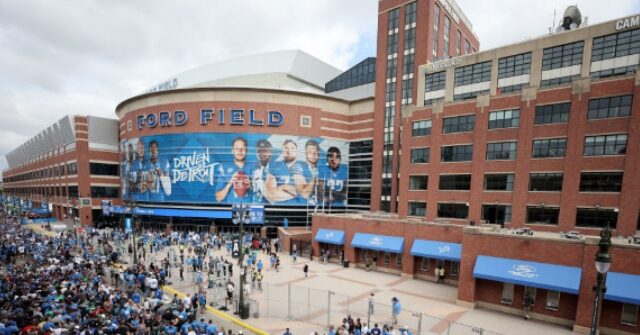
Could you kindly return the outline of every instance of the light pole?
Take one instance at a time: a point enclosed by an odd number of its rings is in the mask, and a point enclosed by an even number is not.
[[[599,311],[603,293],[606,292],[606,276],[611,264],[611,256],[609,251],[611,244],[611,231],[608,225],[601,231],[599,243],[599,249],[595,258],[595,265],[597,272],[597,286],[594,288],[596,292],[590,335],[595,335],[597,331],[599,319]]]
[[[232,221],[235,226],[239,224],[240,232],[239,260],[240,266],[240,278],[239,282],[240,290],[239,294],[238,313],[241,319],[245,319],[249,317],[249,312],[244,303],[244,285],[246,272],[246,268],[243,261],[244,257],[244,224],[250,222],[250,206],[244,207],[242,203],[239,205],[233,205],[232,212]]]

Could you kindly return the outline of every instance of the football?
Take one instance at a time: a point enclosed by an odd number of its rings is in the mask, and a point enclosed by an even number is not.
[[[237,197],[244,197],[247,193],[249,191],[250,185],[250,178],[241,171],[237,171],[236,178],[233,184],[234,191]]]

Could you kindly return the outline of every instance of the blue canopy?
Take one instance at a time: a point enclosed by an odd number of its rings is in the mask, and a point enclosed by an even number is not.
[[[402,253],[403,250],[404,238],[400,237],[381,235],[370,234],[362,233],[356,233],[353,238],[351,244],[352,247],[386,252],[397,253]]]
[[[475,278],[484,279],[551,290],[574,294],[578,294],[579,290],[581,275],[581,268],[513,259],[501,258],[481,255],[477,257],[473,274]]]
[[[344,244],[344,231],[338,230],[323,229],[319,229],[316,234],[315,239],[317,241],[323,243],[342,245]]]
[[[411,249],[411,255],[415,256],[460,262],[461,254],[462,245],[460,244],[437,241],[423,240],[416,239]]]
[[[629,304],[640,305],[640,275],[635,275],[623,273],[611,272],[607,273],[606,285],[607,289],[605,295],[605,299]]]

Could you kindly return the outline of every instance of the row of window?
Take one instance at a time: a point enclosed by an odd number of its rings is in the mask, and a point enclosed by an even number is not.
[[[591,57],[591,61],[594,62],[626,56],[640,53],[640,29],[632,30],[594,38]],[[575,42],[543,49],[542,58],[542,71],[547,71],[581,65],[584,51],[584,41]],[[472,64],[459,67],[454,70],[454,87],[491,81],[491,61],[480,63]],[[507,78],[530,74],[532,52],[498,58],[498,80]],[[636,71],[638,64],[629,66],[624,65],[614,68],[592,72],[591,76],[595,78],[627,74]],[[570,83],[580,75],[567,75],[541,80],[540,87],[546,87]],[[476,97],[480,93],[485,92],[486,88],[481,90],[454,95],[454,100],[462,100]],[[499,88],[504,92],[514,92],[522,89],[522,83]],[[431,88],[427,85],[424,92],[430,92]],[[430,73],[426,75],[427,80],[434,74]],[[438,46],[434,39],[434,49]]]
[[[623,304],[620,321],[622,325],[636,326],[639,306],[631,304]],[[560,298],[561,294],[559,291],[547,290],[545,308],[552,311],[557,311],[560,307]],[[501,298],[501,303],[507,305],[513,305],[514,299],[514,284],[510,283],[503,283],[503,286]],[[537,289],[533,287],[525,286],[522,297],[523,297],[522,305],[525,305],[524,297],[529,297],[533,300],[531,304],[535,305],[537,294]]]
[[[621,192],[623,176],[623,172],[582,172],[580,177],[579,192]],[[541,191],[550,192],[562,191],[563,173],[530,173],[528,191]],[[511,173],[491,173],[484,175],[484,190],[489,191],[514,191],[515,174]],[[439,190],[471,190],[471,174],[454,174],[452,175],[439,175]],[[411,175],[409,178],[409,190],[428,190],[428,175]]]
[[[67,187],[38,187],[30,188],[8,189],[13,193],[30,198],[40,196],[47,198],[50,197],[61,197],[78,198],[78,186],[69,186]],[[119,187],[115,186],[114,187],[102,186],[90,186],[90,196],[94,198],[119,198]]]
[[[632,95],[625,95],[620,96],[590,99],[588,105],[587,118],[588,120],[630,116],[632,105]],[[567,123],[569,119],[571,104],[567,102],[563,103],[537,106],[535,112],[534,124],[537,125],[559,123]],[[520,109],[513,109],[490,112],[489,116],[488,129],[515,128],[519,126],[520,114]],[[466,115],[443,118],[443,124],[442,133],[447,134],[463,132],[469,132],[474,130],[476,121],[475,114]],[[412,129],[412,136],[422,136],[431,134],[431,120],[421,120],[419,121],[414,121]]]
[[[6,178],[3,182],[13,182],[34,180],[41,179],[74,175],[77,175],[77,163],[73,162],[65,165],[61,165],[38,170]],[[119,169],[118,164],[114,163],[115,164],[96,163],[90,162],[90,175],[119,176]]]
[[[602,228],[608,226],[615,229],[618,221],[618,213],[617,209],[604,209],[596,207],[597,208],[577,208],[576,211],[575,227]],[[540,224],[557,225],[559,219],[560,207],[538,206],[527,206],[525,223],[530,224]],[[482,218],[490,223],[511,222],[511,205],[482,204]],[[468,203],[437,203],[437,218],[467,219],[469,207]],[[426,202],[420,202],[410,201],[408,204],[408,216],[415,216],[422,217],[426,216]]]
[[[586,136],[584,141],[583,156],[597,156],[624,155],[626,152],[628,136],[625,134],[614,134],[611,135]],[[567,138],[549,138],[545,139],[534,140],[532,147],[532,158],[543,158],[566,157]],[[497,142],[487,144],[486,155],[486,160],[515,160],[517,152],[517,142]],[[441,162],[457,162],[472,161],[473,157],[473,144],[459,145],[445,146],[441,147]],[[430,163],[430,147],[423,147],[421,148],[412,148],[410,152],[410,163]]]

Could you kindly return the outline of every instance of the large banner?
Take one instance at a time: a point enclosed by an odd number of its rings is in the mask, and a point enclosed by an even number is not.
[[[261,134],[215,133],[190,133],[147,136],[123,141],[121,145],[121,174],[123,199],[145,202],[196,203],[207,204],[232,204],[239,203],[324,207],[345,207],[347,202],[348,156],[348,142],[315,138]]]

